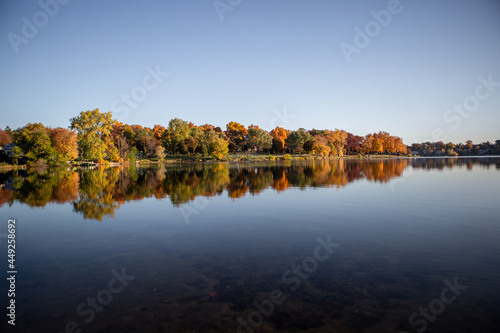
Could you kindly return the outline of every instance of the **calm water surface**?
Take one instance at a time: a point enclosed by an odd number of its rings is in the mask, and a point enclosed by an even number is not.
[[[497,332],[500,325],[500,158],[426,159],[319,161],[192,165],[143,168],[56,169],[0,173],[0,215],[3,227],[0,238],[4,262],[2,277],[7,269],[6,225],[9,218],[16,218],[16,309],[17,315],[15,329],[2,320],[2,332],[140,332],[418,332]],[[7,306],[7,286],[2,282],[0,302],[3,308]]]

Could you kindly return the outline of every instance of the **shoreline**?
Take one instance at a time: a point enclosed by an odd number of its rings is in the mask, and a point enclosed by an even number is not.
[[[281,155],[235,155],[219,160],[207,157],[184,156],[180,157],[170,157],[163,161],[148,159],[143,159],[132,162],[120,162],[98,163],[92,162],[78,163],[70,163],[66,165],[45,166],[44,168],[73,167],[93,167],[104,166],[108,167],[127,166],[133,165],[138,166],[183,164],[228,163],[265,162],[270,162],[323,160],[355,160],[398,159],[445,159],[468,158],[499,158],[499,155],[482,155],[460,156],[409,156],[387,155],[349,155],[338,157],[325,157],[305,154],[303,155],[290,155],[289,159]],[[23,170],[32,169],[37,167],[29,167],[25,165],[0,165],[0,171]]]

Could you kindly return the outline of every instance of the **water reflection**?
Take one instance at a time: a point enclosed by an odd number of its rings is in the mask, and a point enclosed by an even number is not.
[[[500,160],[491,158],[472,159],[468,158],[440,158],[436,159],[347,160],[323,160],[296,162],[278,162],[243,164],[204,164],[177,166],[158,166],[147,168],[125,167],[86,169],[41,169],[12,171],[0,174],[0,206],[17,202],[23,203],[33,207],[42,207],[50,203],[72,203],[74,212],[81,214],[87,219],[93,219],[101,221],[103,217],[113,217],[116,210],[125,202],[152,197],[159,199],[169,198],[173,205],[177,207],[193,200],[199,196],[210,197],[226,193],[231,199],[237,199],[247,195],[258,195],[267,188],[280,192],[290,188],[325,187],[341,188],[359,179],[364,179],[374,182],[385,183],[403,175],[403,171],[409,167],[416,169],[439,169],[459,167],[471,169],[475,166],[488,168],[493,165],[500,170]]]

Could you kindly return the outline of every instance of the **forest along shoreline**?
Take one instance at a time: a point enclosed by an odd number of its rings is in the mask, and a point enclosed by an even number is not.
[[[383,131],[359,136],[341,129],[304,129],[290,130],[277,126],[271,130],[265,130],[256,125],[245,126],[232,120],[226,126],[226,130],[211,124],[198,125],[178,118],[171,119],[167,127],[157,124],[151,127],[124,124],[114,119],[111,112],[102,112],[96,110],[81,112],[78,116],[71,118],[69,128],[48,127],[40,123],[29,123],[25,126],[14,130],[8,126],[0,130],[0,168],[19,168],[55,166],[124,165],[166,163],[231,162],[354,158],[385,158],[422,156],[429,157],[483,156],[500,155],[500,140],[475,144],[470,139],[463,143],[428,142],[406,145],[402,138]]]

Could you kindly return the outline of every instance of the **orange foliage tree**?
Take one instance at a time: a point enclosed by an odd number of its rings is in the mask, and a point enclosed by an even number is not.
[[[68,161],[72,161],[78,157],[78,146],[77,135],[75,131],[74,131],[59,127],[53,129],[49,129],[49,133],[52,145],[56,152],[56,158],[59,163],[64,163]]]

